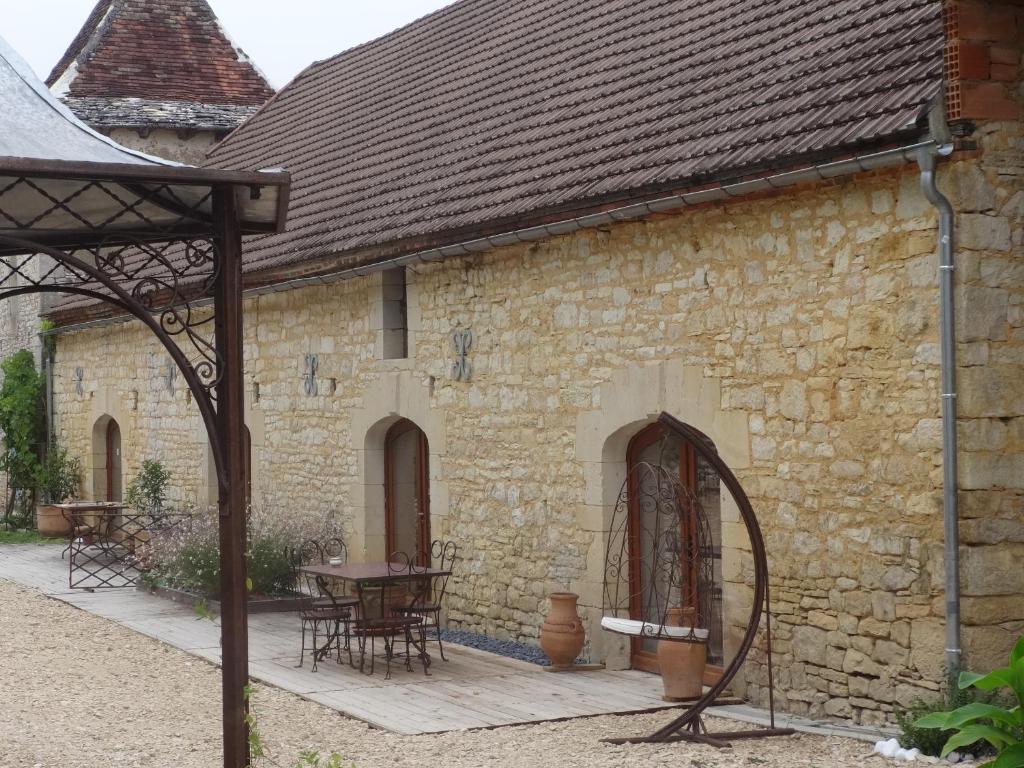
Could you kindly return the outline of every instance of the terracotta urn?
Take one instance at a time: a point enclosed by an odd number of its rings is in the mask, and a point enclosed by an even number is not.
[[[667,701],[681,701],[699,698],[702,693],[707,650],[705,642],[660,640],[657,647],[657,654],[664,692],[663,698]],[[668,611],[667,624],[674,626],[693,626],[696,616],[695,608],[675,608]]]
[[[554,668],[568,668],[572,665],[584,645],[584,631],[577,608],[578,594],[566,592],[558,592],[550,595],[550,610],[541,628],[541,646]]]
[[[65,517],[61,508],[49,505],[41,505],[36,508],[37,531],[42,537],[57,538],[67,537],[71,531],[71,521]]]

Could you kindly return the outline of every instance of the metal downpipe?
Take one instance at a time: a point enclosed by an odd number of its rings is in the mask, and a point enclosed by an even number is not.
[[[941,409],[942,430],[945,605],[946,618],[945,641],[946,672],[953,680],[958,676],[962,665],[960,603],[958,485],[957,460],[956,353],[954,302],[954,213],[952,204],[936,187],[936,158],[948,155],[954,150],[950,144],[933,149],[920,149],[916,156],[921,172],[921,188],[925,197],[939,212],[939,266]]]

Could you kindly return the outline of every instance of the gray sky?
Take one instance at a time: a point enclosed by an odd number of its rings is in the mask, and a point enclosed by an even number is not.
[[[312,61],[329,57],[360,43],[373,39],[448,4],[454,0],[374,0],[368,3],[349,0],[207,0],[235,42],[249,55],[277,88],[281,87]],[[83,24],[96,0],[0,0],[1,34],[29,63],[41,78],[45,78]]]

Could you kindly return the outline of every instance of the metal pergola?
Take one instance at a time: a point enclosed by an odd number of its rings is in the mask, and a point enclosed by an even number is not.
[[[241,235],[283,230],[290,176],[282,171],[241,172],[182,166],[129,150],[90,130],[57,101],[11,48],[0,40],[0,299],[28,294],[64,294],[87,306],[102,302],[146,325],[169,353],[187,383],[207,429],[217,472],[220,520],[224,767],[241,768],[249,764],[245,690],[248,681],[243,434],[242,279]]]

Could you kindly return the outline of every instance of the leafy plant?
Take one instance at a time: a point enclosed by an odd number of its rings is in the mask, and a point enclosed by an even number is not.
[[[997,669],[985,675],[968,672],[961,673],[958,683],[959,689],[973,688],[980,691],[994,691],[1008,688],[1017,701],[1013,708],[1009,709],[990,703],[974,702],[951,711],[930,714],[916,721],[915,727],[956,731],[942,747],[941,756],[945,756],[954,750],[984,740],[997,751],[996,757],[984,765],[993,768],[1024,768],[1024,637],[1020,637],[1011,653],[1008,666]]]
[[[917,698],[907,710],[896,710],[895,717],[900,730],[899,741],[900,745],[907,749],[918,748],[924,755],[939,756],[946,741],[954,734],[954,730],[945,730],[917,727],[917,721],[928,715],[957,709],[986,697],[972,689],[959,689],[955,679],[951,677],[948,681],[945,696],[929,701]],[[962,751],[976,752],[972,745],[966,745]]]
[[[44,389],[44,378],[37,372],[33,355],[27,350],[20,350],[0,363],[4,378],[0,390],[0,430],[3,434],[3,449],[0,453],[0,471],[6,473],[11,491],[6,504],[4,523],[11,528],[16,521],[27,525],[31,520],[14,521],[15,502],[28,496],[22,509],[31,510],[39,465],[40,448],[45,436],[43,403]]]
[[[246,557],[247,580],[250,593],[268,596],[287,595],[293,592],[295,575],[286,553],[308,539],[325,536],[322,520],[299,519],[275,509],[254,508],[249,517]],[[180,526],[155,538],[152,543],[152,567],[157,579],[164,585],[210,597],[216,597],[220,587],[218,516],[212,513],[196,515],[187,525]]]
[[[51,361],[56,353],[56,337],[49,333],[54,330],[56,326],[52,320],[46,319],[41,319],[39,326],[39,332],[44,348]]]
[[[286,553],[291,543],[284,537],[274,533],[258,532],[252,536],[249,548],[246,554],[247,560],[246,565],[250,592],[261,595],[275,595],[286,594],[293,588],[294,574]]]
[[[76,458],[70,457],[66,449],[57,443],[53,443],[38,468],[36,479],[43,501],[49,504],[58,504],[75,495],[79,487],[81,471],[81,462]]]
[[[332,752],[328,757],[322,757],[318,751],[314,750],[305,750],[300,752],[299,759],[295,764],[295,768],[349,768],[344,764],[344,759],[338,752]],[[354,763],[349,763],[350,768],[355,768]]]
[[[171,478],[171,474],[160,461],[147,459],[143,461],[141,470],[131,482],[127,491],[127,502],[133,508],[157,516],[163,511],[167,495],[167,489]]]

